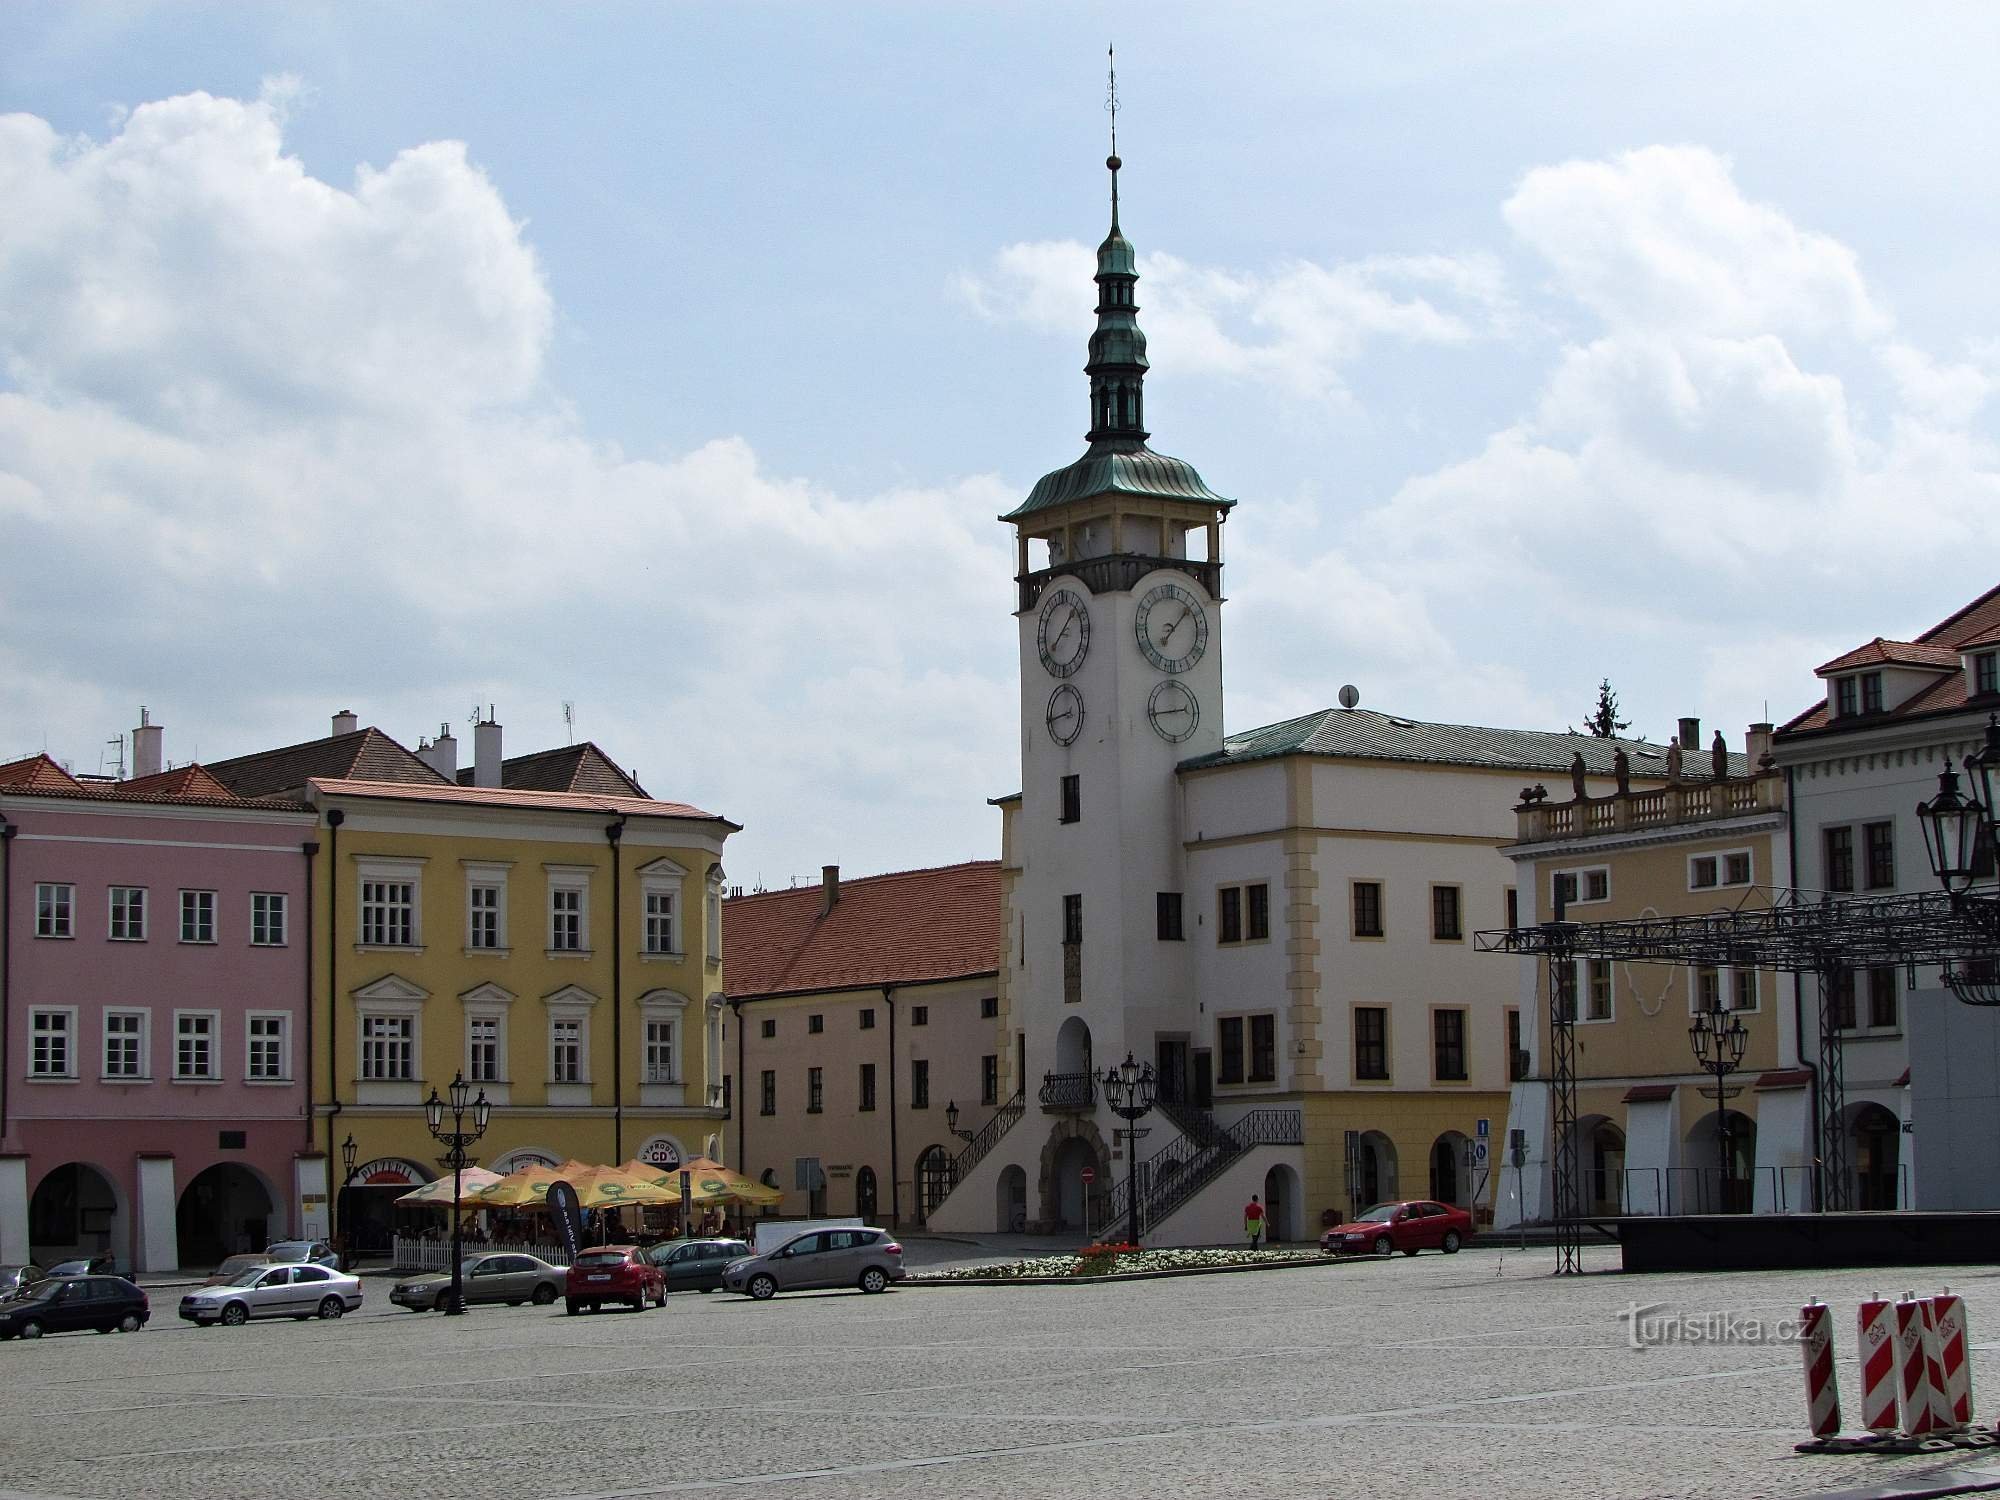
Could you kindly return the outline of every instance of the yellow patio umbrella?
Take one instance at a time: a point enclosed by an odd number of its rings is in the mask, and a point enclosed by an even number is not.
[[[394,1201],[401,1206],[426,1206],[451,1207],[453,1202],[453,1174],[447,1172],[436,1180],[401,1196]],[[467,1167],[462,1170],[460,1191],[457,1201],[460,1207],[478,1206],[477,1194],[482,1189],[501,1180],[500,1174],[478,1167]]]
[[[690,1178],[691,1202],[701,1204],[730,1201],[759,1206],[776,1205],[782,1201],[782,1190],[766,1186],[710,1158],[696,1157],[682,1162],[677,1168],[668,1169],[643,1163],[627,1163],[628,1170],[635,1167],[652,1175],[654,1180],[673,1187],[677,1200],[679,1174],[686,1171]]]
[[[595,1170],[586,1164],[572,1160],[555,1167],[537,1165],[521,1168],[500,1178],[466,1199],[467,1205],[478,1207],[544,1207],[549,1186],[560,1180],[570,1181],[574,1185],[579,1175]]]
[[[669,1187],[620,1167],[597,1166],[586,1168],[568,1178],[578,1195],[580,1206],[590,1209],[614,1207],[624,1205],[666,1204],[679,1201],[678,1185]]]

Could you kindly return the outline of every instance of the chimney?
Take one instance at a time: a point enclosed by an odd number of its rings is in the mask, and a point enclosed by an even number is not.
[[[448,780],[456,781],[457,761],[457,742],[451,731],[450,724],[441,722],[439,734],[435,740],[418,751],[419,758]]]
[[[147,707],[141,706],[139,726],[132,731],[132,775],[135,779],[159,774],[164,768],[163,753],[163,727],[151,723]]]
[[[1773,735],[1773,725],[1767,721],[1749,724],[1746,736],[1746,757],[1749,763],[1750,774],[1754,776],[1760,774],[1763,768],[1763,761],[1771,754]]]
[[[476,724],[474,730],[474,786],[497,788],[502,785],[502,727],[497,721],[497,714],[493,706],[489,705],[488,715]]]
[[[1684,751],[1694,751],[1701,749],[1700,734],[1701,725],[1699,717],[1682,717],[1679,721],[1679,744]]]
[[[840,870],[837,864],[823,865],[822,874],[822,898],[820,916],[828,915],[839,900]]]
[[[359,729],[358,718],[351,710],[343,709],[332,716],[331,727],[333,737],[355,733]]]

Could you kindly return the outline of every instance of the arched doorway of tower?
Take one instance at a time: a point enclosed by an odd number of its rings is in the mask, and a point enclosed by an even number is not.
[[[1038,1215],[1030,1226],[1036,1232],[1099,1230],[1110,1205],[1110,1153],[1101,1134],[1089,1116],[1067,1115],[1055,1120],[1041,1151],[1037,1189]]]
[[[1469,1140],[1459,1131],[1446,1131],[1434,1141],[1429,1154],[1429,1195],[1434,1201],[1457,1206],[1465,1206],[1470,1202],[1472,1185],[1469,1179]]]
[[[1056,1067],[1053,1075],[1045,1083],[1042,1100],[1045,1104],[1083,1108],[1088,1107],[1093,1096],[1092,1074],[1093,1064],[1091,1034],[1088,1026],[1081,1017],[1073,1015],[1065,1019],[1058,1031],[1056,1041]]]
[[[1016,1164],[1003,1169],[999,1176],[996,1191],[996,1228],[999,1232],[1020,1233],[1026,1228],[1026,1169]]]
[[[1358,1148],[1357,1175],[1354,1185],[1357,1211],[1385,1201],[1391,1201],[1398,1197],[1397,1153],[1394,1145],[1387,1135],[1379,1131],[1370,1130],[1362,1133]]]
[[[917,1158],[914,1171],[917,1215],[919,1222],[925,1222],[951,1189],[950,1170],[951,1160],[942,1145],[933,1144],[922,1151]]]
[[[90,1163],[72,1162],[50,1169],[37,1184],[29,1203],[29,1250],[35,1263],[45,1267],[65,1260],[110,1254],[122,1272],[134,1270],[127,1203],[111,1175]]]
[[[1755,1120],[1734,1109],[1719,1116],[1713,1109],[1702,1115],[1685,1137],[1682,1163],[1694,1172],[1698,1186],[1690,1205],[1682,1207],[1681,1212],[1748,1214],[1752,1208],[1752,1187],[1756,1131]],[[1726,1171],[1718,1131],[1726,1138]]]
[[[1299,1216],[1300,1188],[1298,1174],[1289,1166],[1281,1164],[1272,1166],[1266,1173],[1263,1190],[1267,1243],[1279,1243],[1299,1238]]]
[[[1624,1213],[1626,1137],[1621,1129],[1604,1115],[1587,1115],[1578,1121],[1573,1138],[1576,1144],[1575,1166],[1580,1178],[1578,1193],[1583,1212],[1595,1216],[1612,1216]],[[1637,1189],[1649,1207],[1650,1182],[1642,1180]],[[1706,1164],[1713,1166],[1713,1155]]]
[[[878,1191],[876,1175],[872,1167],[863,1165],[857,1169],[854,1180],[855,1214],[866,1222],[872,1222],[878,1214]]]
[[[1858,1210],[1891,1210],[1900,1207],[1900,1124],[1895,1115],[1879,1104],[1870,1101],[1851,1108],[1850,1155],[1854,1177],[1853,1205]]]
[[[277,1215],[276,1198],[258,1174],[242,1163],[228,1162],[214,1164],[194,1176],[180,1194],[176,1209],[177,1261],[182,1268],[213,1267],[230,1254],[259,1251],[272,1239],[273,1221]]]

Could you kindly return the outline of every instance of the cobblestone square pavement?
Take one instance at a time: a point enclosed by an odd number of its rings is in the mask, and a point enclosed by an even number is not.
[[[140,1335],[79,1335],[0,1345],[0,1495],[48,1497],[422,1497],[426,1499],[751,1494],[806,1500],[883,1496],[1136,1497],[1357,1496],[1796,1496],[1935,1473],[1958,1458],[1798,1457],[1804,1403],[1797,1346],[1693,1343],[1634,1351],[1621,1313],[1634,1301],[1692,1317],[1791,1318],[1810,1294],[1834,1304],[1849,1425],[1855,1416],[1853,1318],[1860,1296],[1950,1286],[1968,1301],[1980,1415],[1990,1422],[2000,1395],[2000,1272],[1986,1266],[1934,1271],[1551,1277],[1552,1251],[1527,1249],[1072,1288],[973,1287],[782,1297],[769,1303],[677,1293],[662,1311],[565,1317],[559,1308],[480,1309],[459,1320],[389,1309],[386,1280],[368,1281],[369,1309],[347,1320],[191,1330],[174,1317],[177,1292],[154,1293],[155,1323]],[[1593,1248],[1586,1263],[1608,1272],[1613,1255]]]

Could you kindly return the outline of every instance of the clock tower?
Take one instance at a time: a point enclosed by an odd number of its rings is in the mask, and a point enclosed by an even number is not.
[[[1097,250],[1095,330],[1089,342],[1090,421],[1084,455],[1041,479],[1021,505],[1000,519],[1016,528],[1023,790],[1014,815],[1006,948],[1008,1013],[1027,1111],[1052,1120],[1047,1152],[1087,1149],[1103,1158],[1117,1124],[1095,1079],[1129,1053],[1158,1070],[1161,1098],[1185,1101],[1197,1090],[1191,1044],[1203,1034],[1189,957],[1202,907],[1185,885],[1179,764],[1223,748],[1221,527],[1234,502],[1212,492],[1191,464],[1152,451],[1145,423],[1146,342],[1138,324],[1136,255],[1121,229],[1114,113],[1110,232]],[[1072,1204],[1030,1201],[1029,1219],[1072,1219]],[[1101,1195],[1111,1176],[1102,1158],[1093,1179]]]

